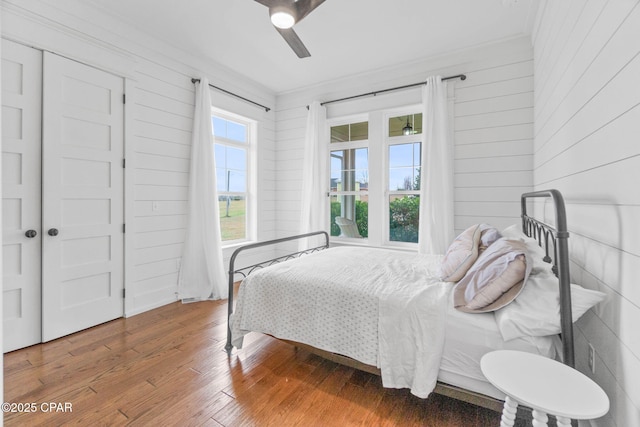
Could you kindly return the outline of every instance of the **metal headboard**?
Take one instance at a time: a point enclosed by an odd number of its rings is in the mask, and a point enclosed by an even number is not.
[[[545,249],[545,261],[554,263],[552,269],[559,280],[560,312],[561,330],[564,363],[575,368],[574,341],[571,302],[570,272],[567,240],[569,236],[567,228],[566,212],[563,197],[557,189],[546,190],[526,193],[521,196],[522,229],[526,235],[537,240],[539,245]],[[555,219],[555,225],[551,225],[527,215],[527,201],[533,198],[549,198],[553,200]],[[548,255],[552,249],[553,259]]]
[[[241,246],[234,251],[230,259],[228,277],[228,302],[227,333],[227,340],[225,348],[228,354],[231,354],[232,349],[230,323],[230,317],[233,312],[233,298],[235,275],[246,277],[255,270],[259,269],[308,254],[329,248],[329,234],[323,230],[309,233],[282,238]],[[324,244],[264,261],[259,263],[244,267],[235,269],[235,261],[238,255],[243,251],[303,239],[314,236],[324,236]]]

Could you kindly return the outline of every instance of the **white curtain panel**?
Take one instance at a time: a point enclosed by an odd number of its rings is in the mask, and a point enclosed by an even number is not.
[[[203,300],[227,298],[228,290],[223,258],[219,220],[219,208],[216,181],[211,112],[211,98],[208,80],[202,77],[200,81],[195,83],[196,92],[191,154],[186,238],[184,243],[181,266],[179,274],[179,297],[184,303]]]
[[[422,91],[423,113],[423,138],[421,183],[422,195],[420,199],[419,252],[427,254],[444,254],[454,237],[453,178],[453,149],[449,131],[447,104],[447,87],[440,76],[430,76]]]
[[[326,108],[320,105],[319,101],[314,101],[309,105],[305,138],[304,157],[302,167],[302,187],[300,229],[301,234],[315,231],[326,230],[328,226],[326,219],[328,218],[328,199],[327,194],[329,185],[327,168],[328,154],[326,135]]]

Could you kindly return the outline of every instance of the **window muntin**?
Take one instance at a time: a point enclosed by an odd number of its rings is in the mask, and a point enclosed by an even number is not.
[[[248,121],[244,123],[240,120],[227,117],[221,112],[216,111],[212,117],[212,125],[215,138],[214,150],[216,171],[216,176],[222,241],[226,243],[245,240],[248,238],[248,191],[248,170],[250,131],[251,127]]]
[[[337,125],[331,128],[330,173],[330,235],[337,237],[362,238],[368,237],[368,193],[369,179],[368,132],[368,121]]]

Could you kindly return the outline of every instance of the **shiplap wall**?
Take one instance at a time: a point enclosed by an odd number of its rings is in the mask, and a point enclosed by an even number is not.
[[[467,77],[466,81],[453,80],[449,83],[453,109],[453,130],[455,149],[455,227],[458,232],[477,222],[488,222],[502,228],[519,220],[519,195],[532,189],[533,89],[533,52],[528,36],[453,54],[407,64],[335,81],[298,91],[278,95],[276,116],[278,229],[280,236],[298,233],[300,211],[303,149],[307,110],[305,106],[315,99],[322,101],[423,81],[431,74],[446,76],[464,73]],[[347,102],[332,104],[327,107],[327,116],[332,118],[404,106],[420,104],[421,90],[417,88]]]
[[[596,0],[565,2],[545,1],[540,7],[533,36],[535,69],[534,184],[536,189],[558,188],[566,199],[570,233],[571,273],[573,282],[607,293],[607,300],[583,316],[576,324],[576,355],[578,368],[601,385],[611,399],[611,409],[608,415],[591,423],[600,426],[640,426],[640,288],[636,282],[640,267],[639,221],[640,215],[640,145],[638,141],[640,130],[640,7],[638,1],[622,0],[614,1]],[[587,362],[589,342],[596,350],[595,374],[591,374]]]
[[[125,237],[125,315],[132,315],[176,300],[178,270],[185,233],[189,163],[194,102],[194,86],[189,79],[206,75],[212,83],[268,106],[276,104],[274,94],[218,64],[204,61],[141,33],[108,14],[108,5],[102,11],[76,0],[2,0],[3,23],[2,36],[42,50],[48,50],[125,77],[127,100],[125,108],[125,150],[127,165],[125,172],[125,214],[127,226]],[[275,236],[275,179],[274,114],[212,89],[212,101],[215,106],[257,121],[258,140],[255,155],[257,171],[257,192],[253,195],[260,209],[253,226],[260,240]],[[228,248],[225,252],[225,265],[233,249]]]

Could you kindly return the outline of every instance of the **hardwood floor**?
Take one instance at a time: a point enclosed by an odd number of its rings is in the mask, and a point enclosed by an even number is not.
[[[120,319],[47,343],[8,353],[4,359],[4,401],[16,404],[13,409],[35,409],[35,412],[5,413],[4,421],[7,426],[20,425],[159,425],[262,426],[266,425],[343,426],[355,425],[368,426],[449,426],[482,427],[499,425],[499,413],[434,394],[425,400],[414,397],[408,391],[383,388],[379,377],[339,365],[269,337],[252,333],[244,348],[229,358],[223,350],[226,333],[226,301],[187,304],[175,303],[126,319]]]

